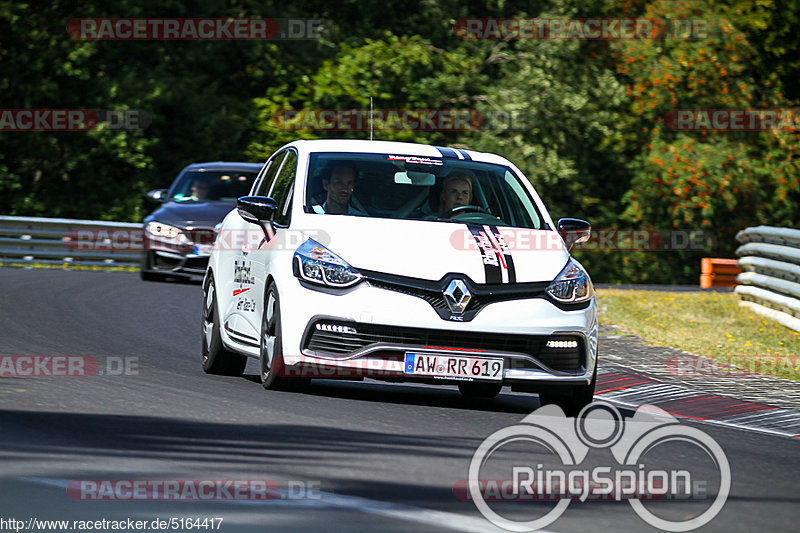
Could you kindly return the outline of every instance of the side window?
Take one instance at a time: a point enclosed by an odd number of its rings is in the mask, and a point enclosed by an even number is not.
[[[287,155],[275,180],[275,182],[270,192],[271,197],[278,203],[278,210],[274,219],[274,223],[279,226],[285,227],[289,225],[292,195],[297,165],[297,155],[293,150],[289,150]]]
[[[273,182],[276,174],[281,167],[281,163],[285,157],[286,152],[281,152],[275,156],[268,162],[269,167],[261,179],[258,183],[255,195],[260,196],[267,196]]]

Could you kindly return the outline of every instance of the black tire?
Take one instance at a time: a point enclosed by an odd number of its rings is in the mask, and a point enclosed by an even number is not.
[[[266,390],[295,390],[310,382],[309,378],[292,378],[284,375],[284,366],[280,312],[280,300],[276,285],[271,283],[265,294],[264,309],[262,316],[262,323],[260,341],[259,374],[262,385]]]
[[[213,276],[209,275],[208,280],[204,287],[204,298],[201,336],[202,344],[202,366],[204,371],[210,374],[232,376],[241,376],[247,364],[247,356],[233,352],[225,348],[222,342],[219,327],[215,286]]]
[[[461,394],[467,397],[484,398],[494,398],[502,391],[502,383],[470,382],[462,382],[457,385]]]
[[[554,404],[560,406],[567,417],[576,417],[581,411],[586,406],[592,402],[596,386],[597,370],[597,364],[596,362],[591,382],[587,385],[573,386],[568,394],[564,395],[548,394],[539,394],[540,404],[542,405]]]
[[[144,281],[162,281],[167,278],[164,274],[153,272],[151,269],[152,260],[151,262],[150,252],[145,251],[141,253],[140,266],[140,278]]]

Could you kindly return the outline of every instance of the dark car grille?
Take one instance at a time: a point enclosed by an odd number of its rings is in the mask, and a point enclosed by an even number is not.
[[[529,355],[553,370],[568,373],[579,373],[584,365],[584,342],[582,337],[575,335],[518,335],[438,330],[418,328],[399,327],[321,319],[312,324],[306,333],[303,345],[305,350],[309,350],[319,355],[346,356],[365,348],[382,344],[399,345],[403,348],[393,350],[400,355],[408,347],[423,348],[438,348],[464,350],[466,356],[469,350],[481,350],[489,352],[511,352]],[[550,348],[546,346],[548,340],[566,340],[577,341],[577,348]],[[317,324],[322,324],[350,328],[356,332],[345,332],[318,329]],[[535,364],[531,363],[526,366],[522,360],[513,360],[509,366],[520,368],[535,368]],[[381,352],[393,352],[390,347]]]
[[[184,229],[183,232],[192,243],[203,245],[213,245],[217,234],[213,228],[201,227],[195,227],[191,229]]]

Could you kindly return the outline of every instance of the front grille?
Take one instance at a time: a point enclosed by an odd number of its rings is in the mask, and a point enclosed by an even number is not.
[[[382,281],[369,279],[369,281],[372,286],[405,294],[421,298],[428,302],[434,309],[441,310],[448,310],[447,305],[442,295],[441,291],[436,291],[409,287],[388,283]],[[474,306],[472,300],[467,308],[471,310]]]
[[[581,336],[508,335],[504,334],[452,331],[365,324],[323,319],[313,323],[306,333],[303,344],[304,350],[309,350],[318,355],[339,356],[347,356],[365,348],[380,344],[392,344],[404,347],[394,351],[401,352],[407,347],[413,347],[417,349],[436,348],[471,350],[482,350],[492,352],[511,352],[530,355],[551,369],[568,373],[578,373],[584,365],[584,344]],[[568,349],[546,347],[547,340],[577,340],[577,347]],[[354,333],[321,330],[315,326],[323,324],[347,326],[355,330]],[[521,368],[536,368],[534,364],[518,359],[511,361],[510,367]],[[388,350],[380,350],[385,354]]]
[[[443,292],[453,279],[460,279],[465,283],[471,294],[471,299],[461,315],[462,321],[471,321],[481,309],[493,303],[504,301],[542,297],[549,282],[540,282],[505,284],[477,284],[467,277],[454,274],[448,274],[438,281],[433,281],[376,272],[361,269],[369,284],[375,287],[421,298],[430,304],[443,319],[449,319],[452,314],[443,296]]]
[[[175,258],[162,256],[156,253],[157,254],[153,254],[153,268],[157,269],[172,270],[180,265],[182,261],[181,259],[177,259]]]
[[[197,257],[187,258],[183,266],[183,269],[188,270],[198,271],[204,273],[207,267],[209,261],[209,257],[205,256]]]

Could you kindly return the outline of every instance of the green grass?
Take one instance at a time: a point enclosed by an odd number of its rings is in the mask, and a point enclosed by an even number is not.
[[[746,370],[800,381],[800,334],[739,305],[739,299],[734,293],[700,292],[671,292],[600,289],[597,293],[600,310],[600,324],[612,324],[641,337],[648,345],[671,346],[699,356],[708,357]]]

